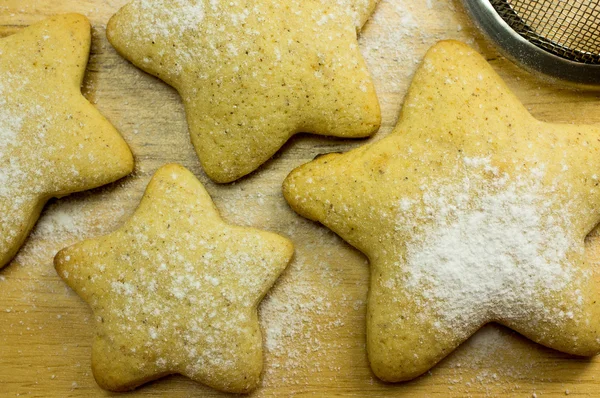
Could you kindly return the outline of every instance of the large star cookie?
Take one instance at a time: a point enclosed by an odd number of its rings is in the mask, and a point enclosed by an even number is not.
[[[82,95],[80,90],[89,56],[91,39],[89,22],[83,16],[73,14],[55,17],[31,26],[16,34],[0,40],[0,269],[9,262],[23,243],[48,199],[100,186],[116,180],[130,173],[133,168],[133,159],[129,148],[115,129]]]
[[[250,173],[266,161],[295,133],[304,132],[341,137],[366,137],[375,132],[380,124],[380,110],[372,82],[358,48],[356,30],[374,8],[376,0],[134,0],[112,17],[107,28],[108,39],[123,56],[145,71],[158,77],[178,90],[184,102],[192,142],[207,175],[217,182],[230,182]]]
[[[584,238],[600,219],[600,126],[543,123],[534,119],[480,55],[462,43],[445,41],[430,49],[413,80],[395,132],[382,140],[344,154],[328,154],[293,171],[284,182],[284,195],[295,211],[310,219],[320,221],[367,255],[372,265],[367,318],[367,349],[373,371],[384,381],[409,380],[427,371],[487,322],[499,322],[546,346],[572,354],[593,355],[600,351],[600,277],[598,267],[585,261]]]
[[[248,392],[258,385],[262,368],[262,343],[257,314],[257,305],[290,260],[293,252],[292,242],[275,234],[254,229],[229,225],[224,222],[201,183],[186,169],[177,165],[168,165],[161,168],[152,179],[136,212],[120,229],[107,236],[83,242],[59,252],[55,259],[55,266],[59,274],[91,307],[96,317],[96,335],[93,346],[92,361],[93,373],[99,385],[107,390],[124,391],[169,374],[179,373],[218,389],[230,392]]]

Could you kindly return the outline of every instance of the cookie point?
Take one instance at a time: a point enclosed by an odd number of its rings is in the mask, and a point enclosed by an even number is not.
[[[285,200],[289,203],[294,197],[296,189],[296,181],[299,176],[301,172],[298,167],[289,173],[284,180],[282,184],[282,190]]]
[[[120,14],[116,13],[108,20],[106,27],[106,36],[108,40],[113,46],[115,45],[117,36],[115,36],[115,32],[117,21],[118,15]]]
[[[82,14],[76,13],[70,13],[58,15],[53,17],[48,20],[49,23],[58,25],[67,24],[73,27],[77,27],[84,31],[91,31],[91,24],[88,18]]]
[[[88,18],[84,15],[79,13],[67,13],[69,14],[64,14],[64,18],[65,18],[72,21],[72,22],[81,23],[85,23],[90,24],[90,22]]]
[[[187,169],[183,166],[177,163],[167,163],[159,168],[156,173],[163,173],[180,172],[187,171]]]
[[[276,240],[278,245],[277,250],[280,256],[280,273],[288,266],[292,259],[294,255],[295,249],[293,242],[289,239],[283,236],[273,233],[273,236]]]
[[[442,40],[433,45],[427,52],[425,58],[431,57],[433,53],[434,54],[438,53],[447,54],[451,54],[455,56],[464,56],[466,51],[468,55],[475,54],[479,55],[475,50],[465,43],[457,40],[449,39],[445,39],[447,40]]]
[[[188,169],[181,165],[174,163],[170,163],[162,166],[157,170],[153,178],[159,177],[163,179],[173,181],[178,180],[183,177],[196,177]]]
[[[293,243],[290,239],[282,237],[282,241],[285,246],[285,250],[286,254],[285,255],[288,263],[290,262],[294,254],[295,250],[294,244]]]
[[[69,247],[61,250],[56,254],[53,260],[53,264],[55,269],[60,276],[64,278],[65,277],[64,272],[65,265],[71,260],[70,249]]]
[[[252,172],[252,170],[248,171],[236,171],[232,172],[227,170],[221,169],[218,167],[214,167],[208,164],[200,158],[203,169],[206,175],[214,182],[221,184],[227,184],[235,181],[243,177]]]

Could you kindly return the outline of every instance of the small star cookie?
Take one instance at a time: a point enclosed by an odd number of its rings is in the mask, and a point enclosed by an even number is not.
[[[367,348],[372,370],[384,381],[407,381],[427,371],[486,323],[498,322],[545,346],[576,355],[596,355],[600,350],[600,273],[597,266],[586,262],[584,238],[600,220],[600,127],[571,124],[549,124],[534,119],[480,55],[462,43],[445,40],[430,49],[414,78],[394,132],[384,139],[343,154],[328,154],[294,170],[284,182],[284,196],[296,212],[310,219],[321,222],[368,256],[372,267],[367,319]]]
[[[118,52],[142,70],[158,77],[178,90],[184,102],[192,142],[205,171],[210,178],[221,183],[233,181],[253,171],[275,154],[292,135],[303,132],[340,137],[367,137],[379,129],[381,117],[375,90],[357,45],[357,30],[375,6],[375,0],[145,0],[133,0],[112,17],[107,28],[108,39]]]
[[[82,95],[80,90],[89,56],[91,37],[89,21],[81,15],[72,14],[54,17],[31,26],[11,36],[0,39],[0,268],[6,265],[15,255],[37,220],[44,205],[49,199],[100,186],[114,181],[133,171],[133,157],[127,145],[115,129]]]
[[[115,391],[130,390],[142,384],[169,374],[179,373],[219,390],[241,393],[251,391],[259,384],[262,367],[262,342],[257,313],[258,304],[291,259],[294,249],[290,241],[275,234],[251,228],[233,226],[224,222],[201,183],[181,165],[167,165],[159,169],[150,182],[139,206],[132,217],[118,230],[106,236],[82,242],[59,252],[54,260],[57,272],[91,307],[95,315],[96,334],[93,345],[92,364],[94,377],[102,388]]]

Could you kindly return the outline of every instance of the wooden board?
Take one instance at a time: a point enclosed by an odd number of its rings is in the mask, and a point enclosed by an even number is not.
[[[487,326],[427,374],[411,382],[396,385],[379,382],[370,371],[365,352],[365,303],[368,285],[368,266],[366,258],[324,227],[300,218],[288,208],[281,194],[280,184],[290,170],[321,153],[348,150],[365,142],[301,135],[293,138],[278,154],[258,171],[234,184],[216,185],[205,177],[189,141],[182,104],[175,90],[137,69],[117,55],[104,37],[107,19],[127,0],[0,0],[0,35],[5,36],[48,15],[75,11],[87,15],[93,23],[93,48],[84,89],[85,94],[120,131],[133,150],[137,162],[134,174],[110,186],[49,202],[35,230],[11,265],[0,271],[0,396],[55,397],[99,397],[116,395],[99,390],[91,375],[90,356],[93,331],[90,310],[56,275],[51,262],[58,249],[83,239],[110,232],[122,223],[133,211],[155,169],[168,162],[179,162],[193,171],[203,182],[227,221],[275,231],[292,238],[297,248],[294,260],[260,307],[265,344],[265,367],[262,387],[252,395],[258,397],[309,396],[403,396],[407,397],[490,396],[600,396],[600,360],[570,357],[535,344],[506,329],[493,325]],[[600,91],[575,91],[534,77],[499,56],[476,31],[457,0],[383,0],[362,33],[360,45],[374,77],[382,107],[384,124],[375,141],[388,134],[394,125],[411,77],[427,48],[439,39],[454,38],[466,41],[480,50],[528,108],[539,119],[552,122],[600,123]],[[140,388],[129,396],[163,396],[176,397],[225,395],[180,376],[171,376]],[[591,262],[600,258],[599,241],[591,236],[588,247]]]

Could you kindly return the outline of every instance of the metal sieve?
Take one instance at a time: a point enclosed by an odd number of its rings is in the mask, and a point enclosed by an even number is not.
[[[508,58],[530,70],[537,71],[558,79],[586,85],[600,85],[600,0],[463,0],[467,10],[479,27],[500,49]]]

